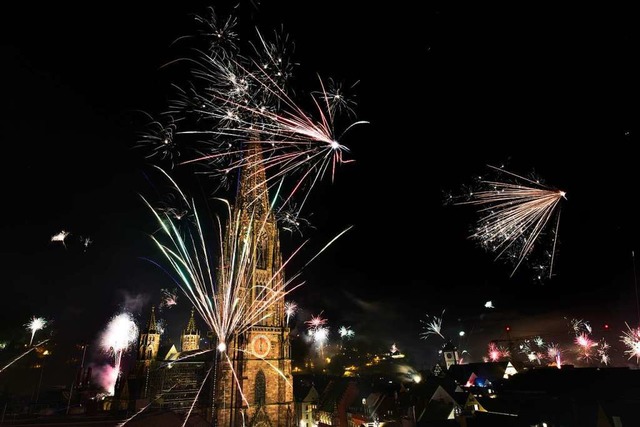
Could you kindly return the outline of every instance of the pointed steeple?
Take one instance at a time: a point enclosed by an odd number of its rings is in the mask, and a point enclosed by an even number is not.
[[[148,325],[146,331],[141,331],[139,339],[138,360],[140,362],[144,361],[155,360],[158,353],[160,342],[160,335],[157,324],[155,313],[155,307],[152,306]]]
[[[262,149],[258,143],[250,143],[244,153],[245,165],[241,168],[237,190],[235,204],[235,211],[241,210],[245,212],[254,214],[254,218],[260,218],[264,213],[268,212],[269,206],[269,197]]]
[[[183,332],[183,335],[195,335],[199,333],[196,329],[194,314],[195,309],[193,307],[191,310],[191,315],[188,323],[186,328]]]
[[[147,331],[148,334],[156,334],[158,333],[157,328],[157,323],[155,313],[155,306],[151,306],[151,313]]]
[[[196,328],[194,313],[195,313],[195,309],[193,307],[191,310],[191,315],[188,324],[181,337],[181,351],[185,352],[186,351],[199,350],[200,344],[200,332]]]

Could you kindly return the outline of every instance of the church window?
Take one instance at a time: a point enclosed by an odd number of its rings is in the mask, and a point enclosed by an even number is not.
[[[267,268],[267,240],[265,235],[263,234],[258,241],[256,253],[256,268],[264,270]]]
[[[266,382],[265,375],[261,369],[256,375],[255,382],[255,404],[258,406],[264,405],[265,401],[266,393]]]

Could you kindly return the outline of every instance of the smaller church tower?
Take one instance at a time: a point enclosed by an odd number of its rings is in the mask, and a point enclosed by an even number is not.
[[[442,350],[443,358],[444,356],[445,369],[448,370],[450,366],[455,365],[459,363],[459,357],[457,351],[457,347],[450,341],[443,346]]]
[[[156,360],[158,354],[160,343],[160,334],[157,327],[157,323],[155,315],[155,307],[152,305],[150,318],[147,329],[142,333],[140,335],[138,358],[138,362],[143,361],[152,361]]]
[[[190,318],[186,328],[183,332],[181,338],[181,351],[183,352],[195,350],[199,350],[200,348],[199,344],[200,340],[200,331],[196,329],[194,314],[194,308],[192,308]]]

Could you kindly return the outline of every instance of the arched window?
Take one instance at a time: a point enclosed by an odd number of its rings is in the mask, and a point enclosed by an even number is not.
[[[256,375],[255,382],[255,397],[254,402],[256,406],[261,406],[265,404],[266,388],[266,382],[265,375],[261,369]]]
[[[149,348],[148,351],[148,357],[146,358],[151,359],[152,357],[153,352],[152,348]]]
[[[256,268],[264,270],[267,268],[267,242],[266,235],[262,234],[257,243],[256,254]]]

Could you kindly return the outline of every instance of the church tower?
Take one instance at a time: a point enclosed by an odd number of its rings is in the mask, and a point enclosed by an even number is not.
[[[181,351],[183,352],[195,350],[199,350],[200,346],[200,331],[196,329],[194,314],[194,308],[192,308],[190,318],[186,328],[183,332],[181,338]]]
[[[157,323],[155,315],[155,307],[151,306],[151,314],[147,328],[144,332],[140,334],[138,357],[138,362],[145,361],[155,361],[158,354],[160,342],[160,334],[157,327]]]
[[[221,362],[219,370],[214,404],[217,427],[232,427],[245,425],[249,427],[293,427],[293,392],[289,335],[284,308],[284,278],[278,230],[275,217],[271,211],[264,167],[261,162],[262,154],[259,144],[251,144],[244,155],[253,160],[243,167],[240,173],[235,202],[227,233],[237,225],[240,232],[250,230],[247,241],[253,257],[247,290],[251,301],[260,301],[277,295],[276,299],[269,303],[263,316],[244,333],[237,337],[228,345],[227,354],[233,366],[233,372],[228,363]]]
[[[152,305],[149,321],[146,330],[140,333],[137,359],[136,364],[135,375],[141,382],[141,386],[139,394],[139,398],[146,398],[148,393],[149,383],[149,374],[156,361],[158,355],[160,343],[160,332],[157,327],[157,323],[155,313],[155,307]]]
[[[447,371],[450,366],[458,364],[460,359],[457,351],[457,347],[449,340],[442,348],[442,353],[444,360],[445,366]]]

